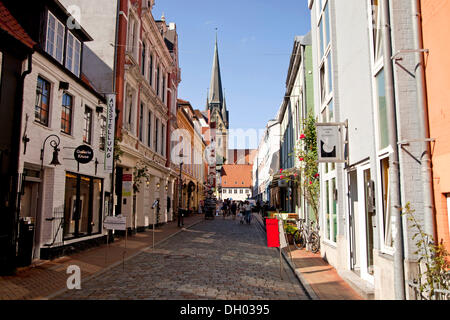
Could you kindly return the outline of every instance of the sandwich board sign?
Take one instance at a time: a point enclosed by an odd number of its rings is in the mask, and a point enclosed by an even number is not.
[[[125,231],[126,229],[126,216],[120,216],[106,216],[104,222],[104,228],[108,230],[120,230]]]

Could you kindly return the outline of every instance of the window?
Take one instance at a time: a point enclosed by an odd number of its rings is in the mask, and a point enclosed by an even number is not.
[[[378,118],[379,140],[379,148],[382,149],[386,148],[389,144],[389,138],[387,109],[386,100],[385,83],[385,79],[384,70],[382,69],[376,76],[377,95],[378,99],[377,103],[378,105]]]
[[[150,54],[149,67],[149,83],[152,87],[153,85],[153,56],[154,55]]]
[[[166,77],[167,76],[163,75],[162,82],[163,85],[162,90],[162,100],[164,104],[166,101]]]
[[[148,130],[147,135],[148,133],[147,142],[148,147],[151,147],[151,141],[152,125],[151,127],[152,119],[152,114],[149,110],[148,115]]]
[[[391,220],[390,203],[389,192],[390,194],[389,177],[389,158],[381,159],[381,172],[382,194],[382,204],[383,216],[384,238],[384,242],[386,246],[391,247],[393,246],[393,241],[391,229]]]
[[[159,119],[155,118],[155,129],[154,146],[154,151],[157,152],[159,151]]]
[[[61,126],[61,131],[67,134],[71,134],[72,108],[73,110],[73,97],[70,95],[64,92],[62,104]]]
[[[135,94],[133,90],[132,91],[129,85],[127,85],[127,92],[125,104],[126,108],[125,109],[124,123],[125,129],[129,131],[134,133],[134,127],[133,129],[134,119],[134,100]]]
[[[238,192],[238,190],[236,189],[234,189],[234,194],[237,194]]]
[[[323,1],[319,3],[318,10],[319,13],[318,18],[319,42],[319,63],[320,69],[319,78],[320,84],[321,103],[324,104],[329,101],[329,97],[332,93],[333,86],[332,81],[332,70],[331,47],[331,40],[330,17],[329,6],[328,1]]]
[[[130,15],[129,17],[128,34],[128,41],[127,45],[128,45],[127,51],[130,53],[134,53],[135,50],[134,50],[136,42],[137,24],[137,23],[134,18]]]
[[[63,64],[63,55],[64,37],[65,29],[63,24],[55,18],[55,16],[50,12],[48,12],[47,31],[46,36],[47,34],[46,41],[46,52],[56,59],[59,63]]]
[[[140,110],[139,123],[139,139],[142,143],[143,141],[143,132],[144,112],[144,106],[142,102],[141,104]]]
[[[246,194],[249,194],[250,192],[251,191],[247,189],[246,192]]]
[[[85,109],[84,116],[83,135],[83,142],[90,144],[91,144],[92,128],[92,109],[86,106]]]
[[[156,86],[156,92],[157,96],[160,96],[160,67],[159,65],[157,69]]]
[[[100,138],[99,149],[101,150],[105,150],[106,140],[106,133],[107,121],[106,117],[102,115],[100,119]]]
[[[50,91],[50,83],[42,78],[38,76],[37,83],[36,93],[35,112],[35,120],[43,125],[48,126],[49,109]]]
[[[244,192],[244,190],[240,189],[240,194],[243,194]]]
[[[164,124],[162,124],[162,131],[161,129],[162,133],[161,135],[162,137],[162,148],[161,153],[164,157],[165,156],[166,146],[166,128]]]
[[[325,197],[324,201],[325,201],[324,207],[325,211],[325,226],[326,224],[325,233],[325,238],[335,243],[337,239],[337,201],[336,196],[337,192],[336,185],[336,178],[332,178],[332,179],[325,181]]]
[[[142,44],[142,48],[141,65],[141,69],[142,75],[146,76],[145,75],[145,69],[146,65],[145,67],[146,55],[146,47],[145,43]]]
[[[375,62],[380,60],[383,56],[383,50],[382,31],[381,33],[382,27],[382,20],[381,5],[379,4],[379,0],[371,0],[372,20],[372,37],[373,45],[374,49],[373,56]]]
[[[81,48],[81,44],[69,31],[67,40],[66,61],[66,68],[76,75],[77,76],[81,75],[80,74],[80,66]]]

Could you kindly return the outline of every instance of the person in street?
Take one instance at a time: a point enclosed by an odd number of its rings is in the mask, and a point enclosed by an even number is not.
[[[235,201],[233,201],[231,205],[231,213],[233,216],[233,220],[237,219],[236,218],[237,209],[237,205]]]
[[[245,222],[248,224],[252,223],[251,222],[251,206],[249,202],[247,201],[246,201],[243,206],[244,210]]]
[[[226,200],[223,202],[222,209],[223,219],[225,219],[227,215],[228,205],[227,201]]]

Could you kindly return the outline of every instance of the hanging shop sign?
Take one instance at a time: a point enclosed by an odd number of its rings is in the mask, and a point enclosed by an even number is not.
[[[113,94],[106,95],[107,103],[107,117],[106,130],[105,153],[104,168],[106,173],[112,173],[113,171],[114,148],[115,128],[115,120],[116,96],[117,95]]]
[[[74,152],[74,157],[77,162],[81,164],[86,164],[90,162],[93,158],[94,154],[94,152],[92,148],[86,145],[82,145],[78,147],[77,147]]]
[[[320,163],[341,163],[346,162],[344,151],[343,127],[347,127],[347,123],[316,123],[317,133],[318,161]]]

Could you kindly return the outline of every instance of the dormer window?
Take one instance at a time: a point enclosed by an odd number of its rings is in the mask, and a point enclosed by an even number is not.
[[[65,28],[63,24],[55,18],[55,16],[50,12],[48,12],[47,30],[46,45],[45,43],[46,52],[62,64],[63,62],[63,54],[64,38]]]
[[[68,33],[67,41],[66,60],[66,65],[67,69],[68,69],[77,76],[79,76],[80,72],[80,68],[81,46],[81,42],[76,39],[69,31]]]

